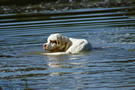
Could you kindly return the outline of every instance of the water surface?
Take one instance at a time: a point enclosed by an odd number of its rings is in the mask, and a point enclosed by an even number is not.
[[[25,89],[29,89],[46,90],[44,89],[53,90],[93,90],[91,89],[116,90],[118,89],[123,90],[131,90],[135,89],[135,10],[134,12],[135,7],[114,7],[110,8],[100,8],[80,9],[76,9],[64,11],[51,11],[47,13],[43,12],[37,13],[32,13],[10,14],[0,14],[0,87],[5,90],[9,90],[11,89],[16,90]],[[59,33],[65,36],[75,38],[83,38],[87,39],[91,43],[93,47],[99,47],[101,48],[87,52],[72,55],[54,56],[45,56],[40,53],[45,52],[42,47],[43,43],[45,43],[48,37],[51,33]]]

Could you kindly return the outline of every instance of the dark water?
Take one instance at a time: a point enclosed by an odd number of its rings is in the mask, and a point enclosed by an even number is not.
[[[0,14],[0,88],[6,90],[34,89],[41,90],[91,90],[95,89],[97,90],[101,89],[106,90],[131,90],[135,89],[135,11],[135,7],[113,7],[111,8],[102,8],[80,9],[76,9],[65,11],[54,11],[46,13],[43,12],[39,13],[33,13],[11,14]],[[47,38],[51,33],[59,33],[69,37],[78,38],[83,38],[88,39],[91,43],[93,47],[98,47],[102,48],[83,53],[73,55],[53,56],[44,56],[40,53],[45,52],[42,48],[43,43],[45,43]]]

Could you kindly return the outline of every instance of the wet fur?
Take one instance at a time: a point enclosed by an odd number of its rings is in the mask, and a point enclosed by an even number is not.
[[[83,51],[87,51],[92,49],[92,47],[90,43],[85,39],[78,39],[70,38],[63,36],[59,34],[52,34],[48,37],[47,41],[48,42],[44,44],[43,47],[44,49],[51,52],[52,53],[41,53],[44,55],[60,55],[75,54]]]

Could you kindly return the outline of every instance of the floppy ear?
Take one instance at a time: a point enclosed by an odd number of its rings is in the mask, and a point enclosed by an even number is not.
[[[57,43],[58,47],[61,47],[62,45],[62,36],[58,36],[57,39]]]
[[[59,41],[58,39],[56,40],[57,44],[56,42],[57,46],[58,46],[60,42]]]
[[[60,50],[61,50],[65,47],[65,43],[66,41],[65,37],[61,36],[57,37],[57,40],[58,44],[57,44]]]

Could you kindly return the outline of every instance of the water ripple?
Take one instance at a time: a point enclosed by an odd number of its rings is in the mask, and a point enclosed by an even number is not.
[[[0,17],[0,80],[0,88],[5,89],[26,89],[27,86],[31,89],[50,89],[54,90],[69,89],[73,89],[77,90],[84,89],[126,89],[131,89],[135,88],[135,73],[134,75],[135,68],[134,64],[135,64],[135,29],[135,24],[134,11],[135,7],[118,7],[116,8],[102,8],[80,9],[75,9],[61,12],[59,11],[44,13],[45,12],[37,13],[32,13],[10,14],[1,14]],[[88,40],[92,45],[95,49],[91,51],[72,55],[54,56],[44,56],[40,54],[45,52],[42,48],[43,43],[45,43],[48,37],[52,33],[60,33],[68,37],[79,38],[84,38]]]

